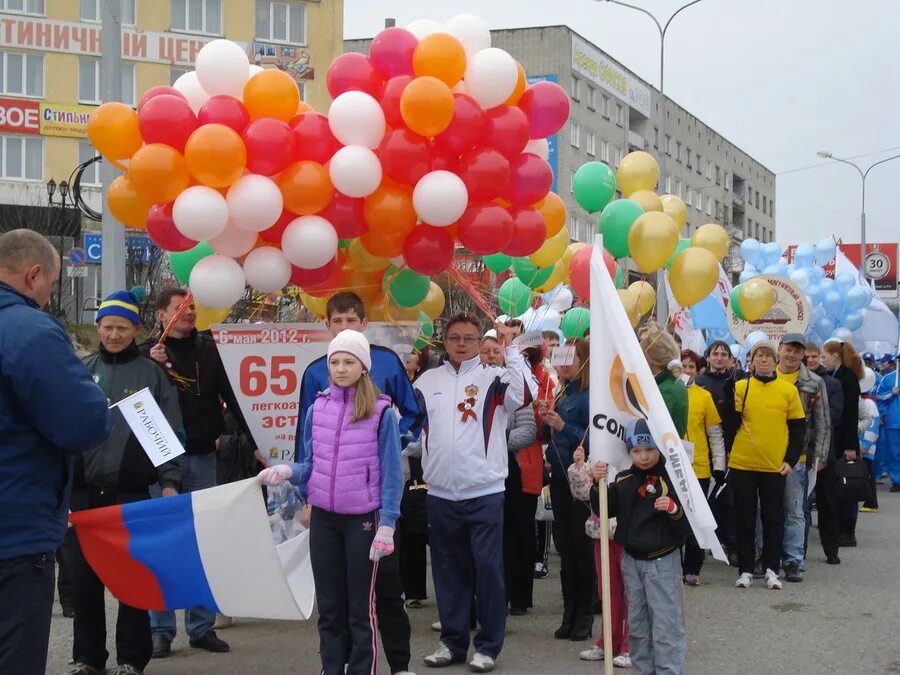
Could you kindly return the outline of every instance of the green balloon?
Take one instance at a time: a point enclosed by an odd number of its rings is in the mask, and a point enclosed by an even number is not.
[[[532,290],[519,279],[516,276],[505,281],[499,289],[499,304],[502,312],[512,317],[518,316],[524,313],[532,304],[533,296]]]
[[[421,331],[414,345],[414,350],[419,351],[429,344],[434,334],[434,326],[432,320],[426,312],[419,312],[419,319],[422,325]]]
[[[730,297],[730,306],[735,316],[740,320],[746,320],[746,318],[741,310],[739,300],[739,296],[741,288],[741,284],[739,284],[733,288]]]
[[[616,186],[616,180],[613,171],[605,164],[598,162],[589,162],[582,165],[574,174],[573,187],[574,196],[579,205],[590,213],[596,213],[605,208],[615,194]]]
[[[483,260],[486,266],[490,271],[498,274],[504,272],[509,269],[512,259],[511,257],[502,253],[498,253],[496,254],[483,256]]]
[[[590,311],[582,307],[569,309],[564,315],[560,326],[564,336],[567,338],[583,338],[585,332],[590,326]]]
[[[620,289],[624,287],[624,275],[621,269],[617,268],[615,277],[614,284],[617,289]]]
[[[599,218],[598,231],[603,237],[604,248],[616,259],[630,256],[628,241],[629,233],[636,219],[644,213],[640,205],[630,199],[618,199],[604,207]]]
[[[673,263],[675,259],[681,252],[685,250],[691,246],[691,242],[690,238],[679,238],[675,251],[670,258],[666,261],[665,265],[666,269],[669,269]]]
[[[537,267],[528,257],[517,257],[512,259],[512,265],[515,275],[527,286],[533,289],[541,285],[549,279],[554,270],[553,266],[542,268]]]
[[[186,251],[168,253],[170,265],[177,280],[183,284],[189,283],[190,274],[195,265],[202,259],[215,254],[207,242],[204,241],[199,243],[194,247]]]
[[[389,292],[391,300],[399,307],[412,307],[423,301],[427,295],[430,285],[430,280],[428,276],[421,275],[406,267],[396,273],[396,267],[392,267],[385,273],[385,280],[389,280]]]

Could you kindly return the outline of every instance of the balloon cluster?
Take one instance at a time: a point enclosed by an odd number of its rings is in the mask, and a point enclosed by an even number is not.
[[[330,64],[325,82],[333,100],[326,116],[301,101],[296,83],[283,71],[254,67],[239,44],[214,39],[199,51],[195,70],[180,77],[172,87],[155,87],[144,94],[136,111],[120,103],[105,103],[93,113],[88,128],[89,138],[100,154],[126,172],[109,186],[109,210],[128,227],[143,228],[168,255],[177,278],[188,283],[199,303],[211,308],[227,308],[243,295],[246,285],[264,293],[276,293],[290,283],[300,288],[302,301],[316,313],[324,312],[324,300],[340,288],[356,291],[375,319],[416,320],[436,317],[444,307],[443,293],[429,278],[451,266],[458,242],[478,254],[532,255],[549,244],[566,249],[565,210],[551,186],[547,137],[559,131],[569,115],[568,95],[550,81],[527,85],[524,69],[505,51],[492,47],[488,26],[478,17],[464,13],[442,24],[423,20],[383,30],[373,40],[369,55],[345,52]]]

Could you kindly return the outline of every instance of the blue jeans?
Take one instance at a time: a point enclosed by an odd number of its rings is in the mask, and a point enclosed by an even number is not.
[[[805,505],[808,486],[808,472],[805,462],[799,462],[786,478],[784,497],[784,527],[782,561],[783,565],[793,564],[800,566],[804,559],[804,546],[806,535],[806,528]]]
[[[216,455],[212,453],[203,455],[193,455],[185,454],[181,456],[182,474],[181,492],[185,493],[215,487],[216,483]],[[185,626],[190,639],[199,639],[212,629],[216,618],[216,613],[199,606],[185,610]],[[172,641],[176,634],[176,619],[174,611],[150,611],[151,634],[162,635]],[[159,495],[158,489],[150,489],[154,497]]]

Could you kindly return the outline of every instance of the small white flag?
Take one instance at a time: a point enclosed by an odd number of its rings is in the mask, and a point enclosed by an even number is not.
[[[184,448],[147,387],[110,406],[118,408],[134,433],[138,441],[156,468],[185,452]]]

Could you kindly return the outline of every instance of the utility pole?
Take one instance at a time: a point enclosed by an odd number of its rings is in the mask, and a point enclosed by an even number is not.
[[[102,233],[101,296],[105,296],[117,290],[124,289],[126,281],[125,272],[125,234],[123,226],[111,214],[107,204],[107,197],[110,184],[121,173],[106,160],[101,162],[102,204]],[[103,0],[101,4],[102,10],[102,28],[100,74],[102,101],[112,101],[122,100],[121,77],[121,56],[122,52],[121,29],[121,0]]]

